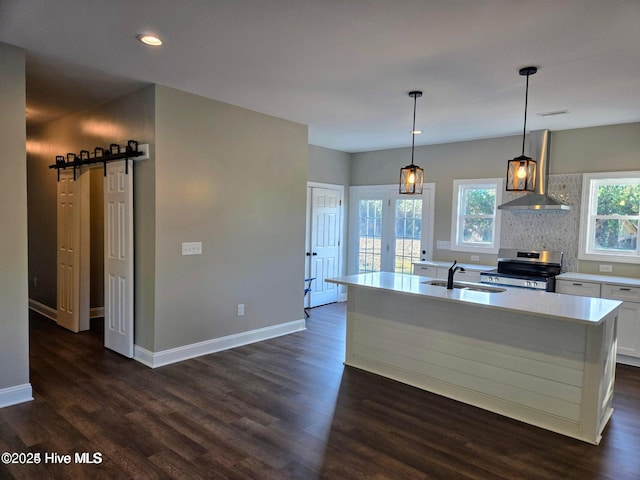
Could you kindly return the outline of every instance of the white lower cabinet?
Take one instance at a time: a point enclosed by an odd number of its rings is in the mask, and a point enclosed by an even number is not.
[[[556,293],[604,298],[624,301],[618,311],[617,332],[617,354],[640,359],[640,287],[629,286],[601,283],[556,279]]]
[[[413,273],[416,275],[425,276],[435,278],[447,278],[447,272],[443,268],[439,268],[435,266],[414,265]],[[439,272],[440,274],[444,273],[444,277],[439,276]]]
[[[462,271],[458,270],[455,274],[454,278],[457,280],[462,281],[477,283],[481,281],[480,272],[478,271],[468,270]],[[448,270],[447,273],[448,275]]]
[[[599,283],[570,281],[564,280],[556,280],[556,293],[560,293],[572,295],[592,297],[598,298],[601,297],[601,286]]]
[[[442,267],[427,265],[414,264],[413,272],[415,275],[426,276],[441,279],[448,279],[448,267]],[[482,270],[474,270],[467,268],[463,271],[457,270],[454,276],[455,281],[461,281],[477,283],[481,281],[480,272],[486,270],[486,267]]]
[[[640,288],[634,287],[626,287],[615,285],[603,284],[601,294],[602,298],[606,298],[624,301],[618,312],[617,347],[619,354],[636,357],[640,357]]]

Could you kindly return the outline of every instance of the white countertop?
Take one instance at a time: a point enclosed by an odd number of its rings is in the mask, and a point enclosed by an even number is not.
[[[379,272],[340,277],[326,280],[328,282],[349,286],[383,290],[403,294],[422,296],[447,302],[462,303],[547,317],[584,324],[598,324],[611,312],[621,305],[621,301],[568,295],[508,287],[504,292],[492,293],[458,289],[448,290],[444,287],[434,286],[423,283],[438,279],[423,276],[396,274],[388,272]]]
[[[464,263],[458,263],[456,264],[466,270],[475,271],[488,271],[496,269],[498,267],[495,265],[487,265]],[[452,265],[453,261],[442,261],[432,260],[430,261],[423,261],[413,262],[413,265],[428,266],[433,266],[441,268],[448,268]]]
[[[562,280],[591,282],[612,284],[616,285],[640,287],[640,279],[636,278],[604,275],[579,273],[573,272],[567,272],[556,276],[556,279]]]

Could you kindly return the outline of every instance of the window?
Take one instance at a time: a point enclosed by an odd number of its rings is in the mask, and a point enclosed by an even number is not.
[[[582,210],[580,228],[580,240],[579,259],[603,261],[617,261],[631,263],[640,263],[640,246],[638,240],[638,231],[640,223],[640,172],[628,172],[596,173],[583,175]]]
[[[485,253],[497,253],[499,245],[500,229],[500,217],[497,213],[497,207],[501,202],[501,196],[503,188],[503,179],[499,178],[488,179],[454,180],[453,187],[451,242],[451,250],[459,251]]]
[[[432,247],[432,234],[433,216],[432,212],[434,185],[425,183],[423,195],[410,196],[398,195],[397,186],[363,186],[350,188],[350,202],[349,273],[363,273],[385,271],[411,274],[413,263],[423,258],[429,258]]]

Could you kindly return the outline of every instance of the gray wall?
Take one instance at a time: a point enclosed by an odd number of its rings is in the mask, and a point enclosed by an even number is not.
[[[507,160],[518,155],[521,149],[521,136],[508,137],[416,147],[414,163],[425,169],[425,182],[435,182],[434,254],[432,259],[441,260],[456,260],[467,263],[495,264],[496,255],[480,254],[479,262],[471,262],[469,253],[455,252],[435,249],[436,241],[441,240],[450,241],[450,234],[453,180],[469,178],[489,178],[505,176]],[[411,148],[402,148],[353,154],[351,176],[352,185],[377,185],[392,184],[398,182],[400,169],[411,162]]]
[[[0,43],[0,160],[2,171],[0,178],[0,268],[0,389],[29,384],[28,300],[27,279],[27,190],[25,146],[26,142],[25,119],[25,54],[23,50]]]
[[[343,237],[341,252],[341,260],[342,270],[339,275],[346,274],[347,270],[348,234],[347,222],[348,222],[350,173],[351,169],[351,154],[336,150],[309,144],[308,181],[313,182],[324,183],[343,186],[344,188],[342,225]],[[341,293],[347,290],[341,286],[339,290]]]
[[[452,183],[454,179],[505,177],[507,160],[516,156],[521,152],[521,136],[506,137],[417,147],[415,163],[425,169],[425,182],[435,182],[435,240],[450,240],[452,197]],[[604,171],[640,170],[640,123],[627,124],[558,131],[552,131],[550,158],[550,174],[582,173]],[[399,169],[410,161],[410,147],[352,154],[351,185],[370,185],[394,183],[399,175]],[[434,260],[457,260],[471,263],[470,254],[435,249]],[[636,265],[614,264],[614,275],[640,277],[640,268]],[[578,271],[597,274],[599,262],[578,261]],[[496,255],[481,255],[477,263],[496,264]]]
[[[157,86],[156,91],[156,283],[154,352],[304,318],[301,284],[304,275],[304,239],[308,144],[306,126],[165,87]],[[181,256],[181,242],[203,242],[202,256]],[[245,304],[245,317],[236,316],[236,304]]]
[[[350,183],[351,154],[336,150],[313,145],[309,145],[308,172],[308,181],[340,185],[345,186],[345,194],[347,194]]]

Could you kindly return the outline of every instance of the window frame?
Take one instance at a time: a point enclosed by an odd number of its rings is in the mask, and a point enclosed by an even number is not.
[[[500,242],[501,222],[501,211],[497,208],[502,202],[502,192],[504,189],[504,178],[485,178],[481,179],[454,179],[453,184],[453,188],[451,218],[451,235],[450,250],[455,251],[474,253],[497,254]],[[462,241],[462,223],[465,217],[461,211],[463,191],[474,189],[478,189],[495,188],[496,192],[494,210],[493,214],[485,217],[488,218],[493,218],[493,241],[488,244],[483,244],[476,242],[466,242]]]
[[[593,241],[595,234],[595,220],[598,215],[593,210],[597,205],[597,189],[600,185],[611,184],[617,185],[622,184],[640,184],[640,171],[625,171],[621,172],[607,172],[587,173],[583,174],[581,210],[580,217],[579,238],[578,259],[582,260],[640,264],[640,234],[637,240],[637,252],[625,253],[618,251],[613,251],[606,253],[600,250],[594,254]],[[637,219],[640,224],[640,211]],[[614,180],[620,180],[619,184]]]

